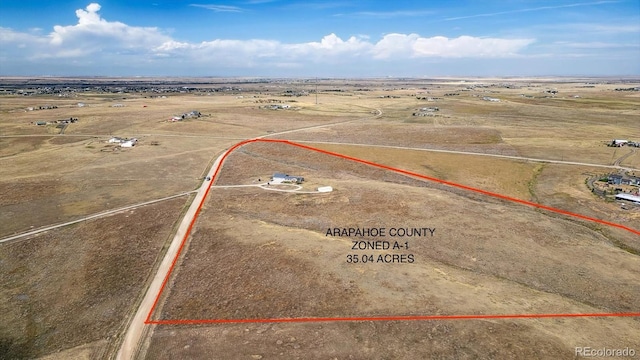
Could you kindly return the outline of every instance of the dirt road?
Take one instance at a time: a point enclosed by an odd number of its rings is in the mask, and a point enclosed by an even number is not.
[[[636,153],[636,149],[631,149],[628,153],[624,155],[619,158],[614,162],[614,166],[619,167],[621,162],[623,161],[630,156]]]
[[[117,359],[133,359],[138,351],[139,346],[143,337],[146,327],[145,321],[155,302],[156,298],[171,267],[172,262],[180,248],[180,245],[189,227],[206,195],[210,182],[205,180],[198,190],[195,198],[185,215],[164,258],[157,271],[144,297],[135,314],[125,335],[123,342],[117,355]],[[215,173],[220,166],[223,158],[229,150],[227,150],[216,159],[207,176],[213,179]]]
[[[19,239],[24,238],[57,228],[63,227],[85,221],[110,215],[124,211],[129,210],[163,201],[179,197],[188,195],[196,191],[190,191],[186,192],[141,203],[131,205],[116,209],[106,211],[91,215],[75,220],[59,224],[48,226],[31,231],[0,239],[0,243],[7,242]]]
[[[207,193],[210,182],[204,181],[198,190],[195,198],[184,217],[173,239],[169,248],[162,261],[151,283],[128,328],[119,351],[116,358],[119,359],[133,359],[138,352],[146,331],[150,328],[146,326],[145,322],[149,313],[152,309],[156,300],[156,296],[160,291],[175,258],[180,248],[181,243],[187,231]],[[338,124],[350,122],[358,120],[347,121],[294,129],[261,136],[256,138],[262,138],[300,131],[325,127],[334,126]],[[206,176],[215,181],[214,176],[226,155],[232,149],[228,149],[217,158]],[[382,113],[381,109],[376,109],[376,113],[372,118],[380,117]],[[366,118],[359,120],[366,120]]]
[[[346,145],[368,147],[387,148],[391,149],[412,150],[445,153],[454,154],[483,156],[525,161],[532,162],[549,163],[570,165],[596,167],[617,169],[630,170],[640,170],[628,167],[620,166],[620,163],[629,156],[636,152],[635,150],[623,156],[616,161],[614,165],[610,165],[589,163],[569,161],[545,159],[524,157],[504,155],[485,153],[472,152],[452,150],[448,150],[424,148],[398,146],[367,144],[359,143],[337,142],[316,141],[298,140],[294,140],[299,143],[319,144],[338,145]]]

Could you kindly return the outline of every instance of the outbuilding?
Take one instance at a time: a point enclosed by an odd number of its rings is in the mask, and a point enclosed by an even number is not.
[[[625,145],[630,142],[628,140],[618,139],[613,139],[609,145],[609,146],[616,147],[620,147]]]
[[[640,196],[630,195],[632,194],[619,193],[621,194],[618,194],[614,197],[618,200],[623,200],[632,202],[638,204],[640,204]]]
[[[136,145],[138,141],[136,138],[132,138],[130,139],[123,139],[120,144],[120,147],[129,148],[130,148]]]

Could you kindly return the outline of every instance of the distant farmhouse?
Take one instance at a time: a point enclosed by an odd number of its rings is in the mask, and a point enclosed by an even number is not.
[[[611,185],[621,185],[640,186],[640,177],[622,175],[618,174],[610,174],[607,178],[607,183]]]
[[[618,147],[627,146],[636,147],[640,147],[640,142],[635,142],[627,140],[617,139],[611,140],[612,141],[607,144],[607,146],[612,147]]]
[[[58,108],[57,106],[53,105],[41,105],[43,106],[31,107],[27,107],[27,111],[41,110],[54,109]]]
[[[303,182],[304,181],[304,177],[300,176],[294,176],[282,173],[274,173],[271,179],[271,184],[275,184],[290,183],[299,184]]]
[[[434,116],[434,113],[439,111],[439,108],[437,107],[424,107],[419,109],[418,110],[418,111],[413,113],[412,115],[415,116]]]
[[[624,88],[616,88],[615,91],[640,91],[640,86],[636,87]]]
[[[107,143],[117,144],[121,147],[126,148],[130,148],[136,145],[138,141],[136,138],[126,139],[127,138],[113,137],[107,141],[109,142]]]
[[[190,118],[198,118],[202,115],[201,114],[198,110],[193,110],[191,111],[177,116],[173,116],[167,121],[172,122],[181,121]]]
[[[613,147],[620,147],[625,145],[630,141],[626,140],[619,139],[615,139],[611,141],[608,146]]]
[[[265,109],[276,110],[285,110],[290,109],[290,105],[284,104],[274,104],[270,105],[266,105],[261,107]]]
[[[78,118],[75,118],[71,117],[67,119],[52,120],[50,121],[36,121],[35,124],[40,126],[52,124],[69,124],[78,122]]]
[[[593,193],[600,196],[611,200],[615,197],[616,200],[625,200],[634,203],[638,203],[638,196],[640,196],[640,172],[633,171],[612,173],[602,176],[601,175],[597,181],[590,180],[586,183]]]

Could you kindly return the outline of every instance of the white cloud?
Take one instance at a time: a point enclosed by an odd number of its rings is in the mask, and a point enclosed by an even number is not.
[[[75,25],[64,26],[58,25],[54,26],[54,30],[48,36],[53,52],[50,56],[69,56],[66,54],[87,54],[117,48],[142,49],[160,45],[164,42],[169,41],[169,37],[161,33],[157,27],[140,27],[130,26],[120,22],[111,22],[101,18],[98,12],[102,6],[96,3],[92,3],[87,6],[86,10],[80,9],[75,12],[79,22]]]
[[[399,61],[426,58],[453,58],[510,57],[524,49],[535,40],[529,39],[509,39],[466,36],[450,38],[440,36],[423,37],[418,34],[389,33],[376,41],[365,35],[352,36],[344,39],[332,32],[317,41],[288,43],[276,40],[254,39],[245,40],[229,39],[217,39],[197,43],[176,39],[156,27],[141,27],[128,25],[117,21],[108,21],[99,14],[101,7],[98,3],[91,3],[85,8],[76,10],[77,23],[73,25],[56,25],[50,33],[45,35],[37,32],[20,32],[0,26],[0,57],[17,59],[13,63],[28,60],[35,65],[59,58],[61,66],[69,66],[70,61],[98,64],[108,67],[119,62],[124,67],[153,62],[159,66],[163,64],[174,66],[200,66],[204,68],[230,68],[245,69],[275,67],[298,67],[321,64],[331,65],[342,64],[357,68],[361,63],[374,64],[381,61]]]
[[[31,43],[46,42],[43,38],[37,35],[28,33],[17,32],[9,28],[0,27],[0,44]]]
[[[312,42],[293,44],[286,44],[282,45],[283,53],[288,57],[292,57],[305,58],[311,60],[326,60],[326,59],[346,56],[347,57],[361,56],[368,52],[373,46],[367,41],[353,36],[345,41],[336,35],[332,33],[322,38],[320,42]]]
[[[413,53],[413,48],[415,44],[420,37],[416,34],[400,34],[394,33],[385,35],[381,40],[376,43],[372,51],[375,58],[381,59],[385,59],[393,57],[411,57]]]
[[[155,48],[156,53],[165,55],[178,54],[183,56],[191,54],[194,58],[206,54],[210,57],[215,57],[217,62],[228,56],[236,60],[241,57],[254,59],[261,58],[277,58],[284,61],[299,60],[319,62],[329,60],[333,62],[348,61],[355,58],[378,59],[406,59],[432,57],[458,58],[465,57],[503,57],[512,56],[535,40],[529,39],[514,39],[482,38],[466,36],[451,39],[440,36],[428,38],[421,37],[417,34],[387,34],[375,44],[366,38],[353,36],[345,40],[333,33],[323,37],[319,42],[289,43],[267,40],[216,40],[194,44],[170,40]]]
[[[373,51],[375,58],[385,59],[390,58],[415,58],[434,57],[457,58],[468,57],[472,58],[477,57],[503,57],[512,56],[516,53],[535,41],[532,39],[515,39],[483,38],[467,36],[461,36],[457,38],[449,38],[441,36],[437,36],[428,38],[421,37],[416,34],[387,34],[379,42],[375,44]]]
[[[468,36],[459,36],[461,37],[450,39],[443,37],[419,38],[414,47],[415,55],[418,57],[430,56],[453,57],[499,57],[512,56],[528,45],[535,41],[532,39],[511,39],[489,38],[480,38]]]

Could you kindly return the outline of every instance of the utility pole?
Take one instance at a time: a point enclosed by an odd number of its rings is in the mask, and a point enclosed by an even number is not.
[[[318,79],[316,76],[316,88],[315,92],[316,98],[316,105],[318,105]]]

